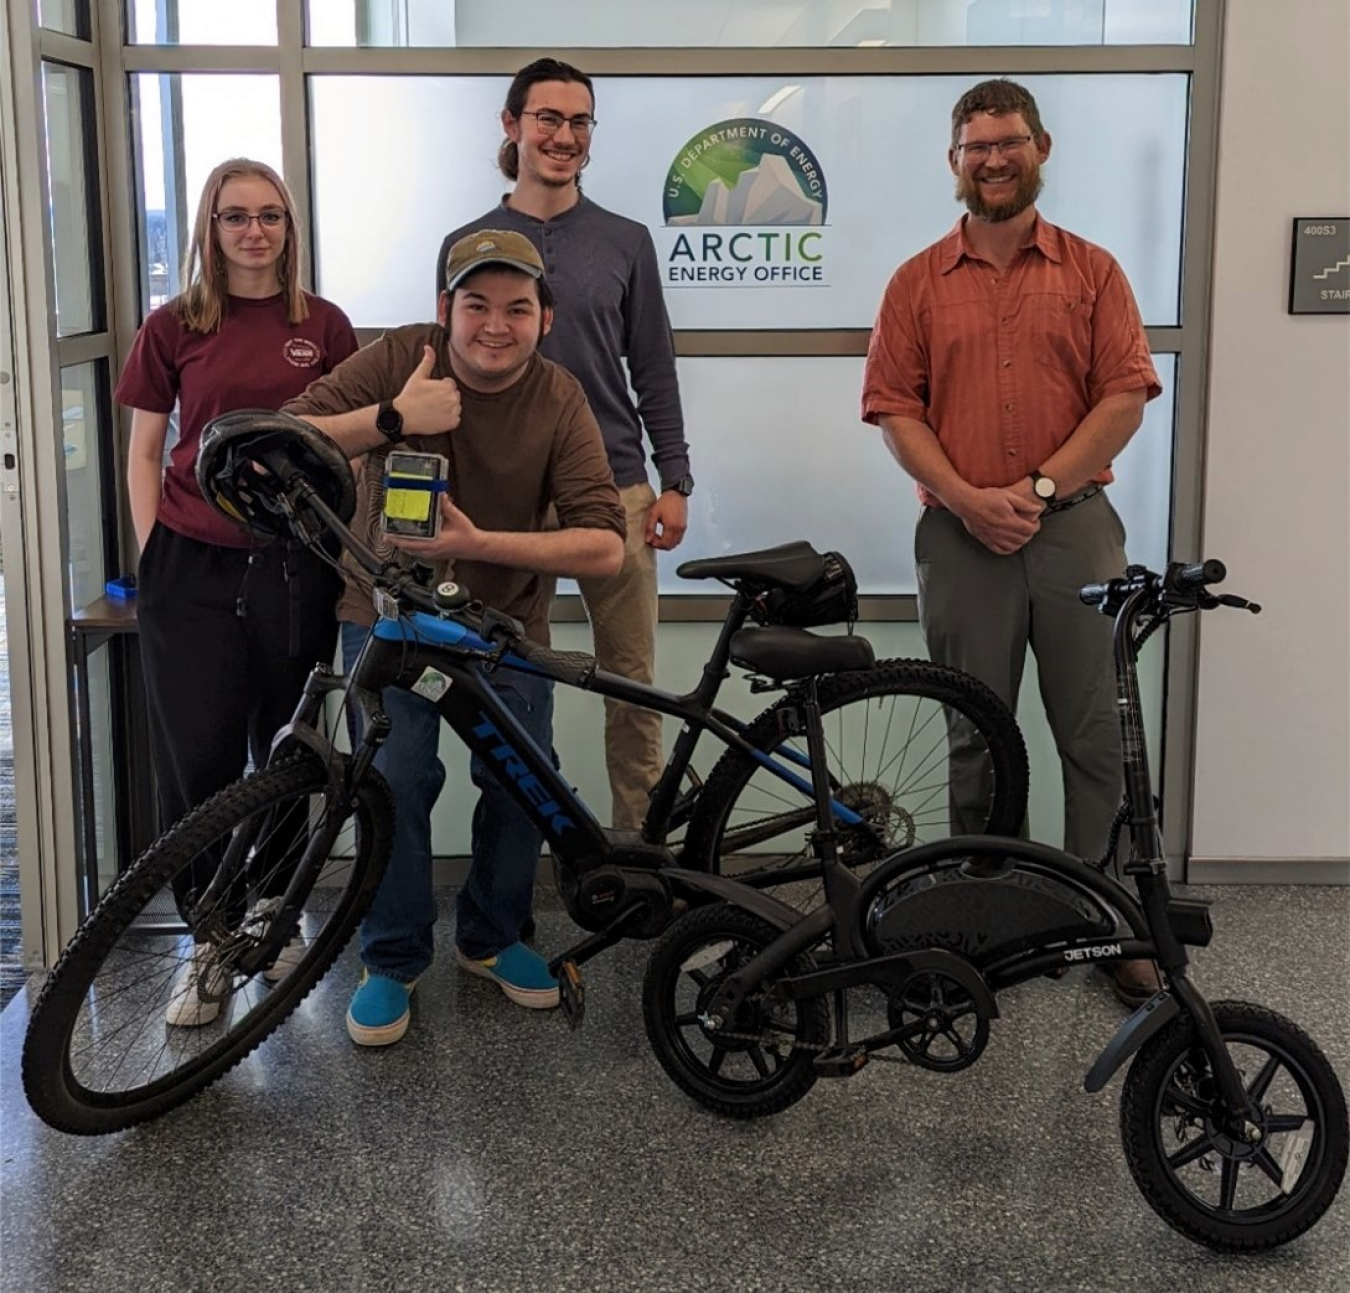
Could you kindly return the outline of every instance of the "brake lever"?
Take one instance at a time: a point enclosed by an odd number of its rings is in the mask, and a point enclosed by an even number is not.
[[[1237,609],[1246,610],[1253,614],[1259,614],[1262,610],[1261,605],[1231,594],[1223,594],[1215,597],[1215,604]]]
[[[494,650],[482,663],[484,671],[490,673],[499,666],[503,658],[514,649],[518,641],[526,636],[523,624],[515,618],[487,607],[482,614],[479,636],[494,644]]]

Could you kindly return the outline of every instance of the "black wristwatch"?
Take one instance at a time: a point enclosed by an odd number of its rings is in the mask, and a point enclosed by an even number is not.
[[[403,429],[403,418],[396,408],[392,400],[387,400],[379,403],[375,424],[376,428],[389,442],[394,443],[401,441]]]
[[[1030,474],[1034,495],[1048,507],[1056,502],[1057,487],[1055,481],[1037,471],[1033,470]]]
[[[675,480],[667,483],[663,483],[663,492],[672,491],[686,497],[692,494],[694,486],[694,481],[691,475],[686,474]]]

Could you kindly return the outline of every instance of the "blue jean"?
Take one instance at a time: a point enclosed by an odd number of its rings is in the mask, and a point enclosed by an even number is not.
[[[447,775],[437,753],[442,719],[433,703],[408,691],[386,687],[381,701],[392,724],[389,737],[376,756],[375,766],[389,782],[397,818],[389,864],[360,930],[362,962],[372,971],[410,983],[430,966],[434,953],[433,931],[437,913],[432,874],[431,814]],[[488,959],[519,940],[521,925],[530,914],[542,835],[486,765],[474,756],[470,776],[480,792],[472,823],[472,866],[457,899],[456,944],[471,959]],[[551,751],[553,696],[551,680],[498,670],[489,683],[539,748]],[[350,670],[370,630],[346,621],[341,628],[344,665]]]

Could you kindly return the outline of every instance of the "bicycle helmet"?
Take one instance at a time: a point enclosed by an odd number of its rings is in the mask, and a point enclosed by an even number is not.
[[[273,538],[291,529],[281,500],[301,477],[345,525],[355,511],[356,487],[348,458],[329,437],[304,420],[281,412],[247,409],[222,415],[210,421],[203,432],[196,463],[196,479],[204,499],[222,515],[245,526],[258,537]],[[303,514],[304,504],[293,498],[292,503]]]

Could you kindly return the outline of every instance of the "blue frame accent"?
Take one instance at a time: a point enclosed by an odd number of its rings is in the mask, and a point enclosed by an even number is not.
[[[464,625],[454,620],[440,618],[424,612],[414,612],[398,620],[378,619],[373,631],[374,636],[383,641],[397,643],[425,643],[458,648],[473,653],[489,655],[497,649]],[[810,781],[785,768],[768,753],[754,751],[754,757],[765,769],[802,793],[809,800],[813,798],[814,791]],[[835,816],[842,824],[850,826],[862,825],[863,820],[859,814],[832,799],[831,804]],[[795,750],[780,746],[774,753],[808,771],[811,767],[808,758]],[[501,661],[502,665],[525,672],[542,673],[527,661],[508,653]]]

